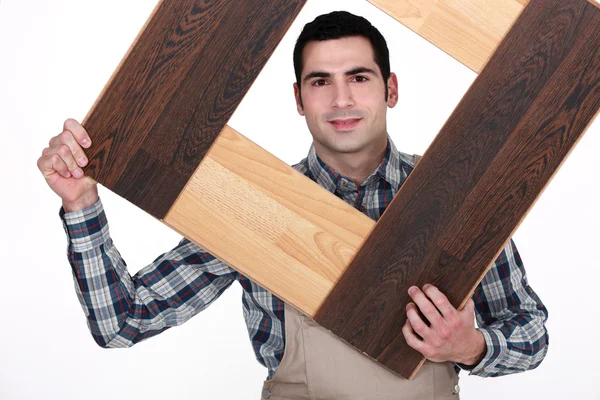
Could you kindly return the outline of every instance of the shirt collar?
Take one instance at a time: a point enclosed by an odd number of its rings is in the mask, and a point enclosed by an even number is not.
[[[401,167],[401,157],[388,133],[387,140],[387,146],[384,158],[375,170],[363,182],[364,186],[378,183],[379,179],[383,179],[394,188],[398,188],[401,182],[400,165]],[[313,144],[312,143],[307,157],[308,165],[308,169],[318,183],[332,193],[338,188],[343,186],[351,182],[349,178],[340,174],[332,168],[325,164],[317,154]]]

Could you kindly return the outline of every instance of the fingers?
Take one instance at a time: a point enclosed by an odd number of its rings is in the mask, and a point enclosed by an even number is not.
[[[64,129],[60,136],[59,134],[60,143],[67,145],[70,148],[72,155],[78,166],[82,167],[86,165],[88,160],[82,147],[86,148],[91,145],[91,141],[85,129],[76,121],[72,119],[67,119],[64,124]]]
[[[65,178],[70,178],[71,174],[65,162],[59,155],[55,153],[56,154],[47,154],[42,156],[38,161],[38,167],[43,174],[46,178],[50,176],[55,173],[59,174]]]
[[[89,148],[91,145],[91,139],[86,131],[80,123],[73,119],[67,119],[63,126],[63,131],[70,131],[73,135],[77,143],[84,148]]]
[[[473,299],[471,298],[469,298],[464,308],[469,314],[474,314],[475,310],[475,304]]]
[[[65,144],[59,144],[50,149],[48,155],[58,155],[66,165],[69,171],[74,178],[80,178],[84,176],[83,172],[75,160],[73,151],[69,145]],[[63,133],[61,136],[68,136]]]
[[[433,325],[439,325],[444,322],[442,317],[440,313],[436,307],[420,289],[414,286],[409,289],[409,294],[420,310],[428,321]]]
[[[423,291],[441,313],[444,318],[446,319],[455,318],[457,311],[452,305],[449,301],[447,297],[436,287],[427,283],[423,288]]]
[[[413,303],[409,303],[406,308],[407,318],[411,325],[413,330],[422,338],[426,338],[430,336],[430,328],[422,319],[419,315],[416,305]]]
[[[53,165],[62,170],[64,163],[69,173],[69,177],[82,178],[84,174],[81,168],[88,164],[88,159],[82,147],[89,147],[91,144],[91,140],[83,127],[76,121],[72,119],[68,119],[64,124],[65,130],[60,134],[52,138],[49,143],[49,148],[43,150],[42,157],[51,157],[46,161],[41,163],[41,168],[52,168]],[[63,163],[56,161],[54,155],[58,155]],[[68,177],[58,169],[56,170],[63,176]],[[46,170],[46,175],[52,171]]]
[[[406,341],[409,346],[418,351],[423,355],[428,354],[428,347],[424,341],[419,338],[413,329],[411,323],[408,319],[402,329],[402,332]]]

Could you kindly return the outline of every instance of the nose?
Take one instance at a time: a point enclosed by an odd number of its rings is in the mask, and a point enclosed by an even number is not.
[[[351,90],[348,83],[336,83],[333,88],[333,92],[332,105],[335,108],[346,108],[354,106],[354,102]]]

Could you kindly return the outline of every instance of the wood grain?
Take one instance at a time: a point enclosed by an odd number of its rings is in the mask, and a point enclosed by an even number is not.
[[[249,0],[234,2],[223,0],[206,1],[190,0],[162,0],[158,5],[83,123],[95,142],[89,152],[90,164],[85,173],[156,217],[163,218],[232,114],[300,10],[306,0]]]
[[[162,0],[84,122],[95,143],[87,173],[106,186],[162,220],[176,230],[392,370],[410,378],[423,358],[406,346],[401,335],[407,287],[428,282],[438,285],[458,308],[463,305],[510,236],[582,134],[599,107],[599,8],[586,1],[533,0],[459,105],[376,226],[373,221],[225,125],[226,122],[302,6],[304,1],[250,0],[245,2]],[[465,0],[410,0],[409,20],[427,30],[428,21],[437,21],[449,41],[473,50],[495,40],[501,25],[482,33],[476,30],[494,20],[481,15],[481,7],[493,0],[474,5]],[[458,24],[479,39],[468,43],[451,29]],[[437,7],[425,10],[413,6],[425,4]]]
[[[401,330],[405,320],[405,308],[410,299],[406,291],[410,286],[431,283],[439,287],[457,308],[463,306],[520,223],[593,119],[600,107],[600,9],[586,0],[532,0],[423,156],[418,168],[413,171],[316,315],[315,320],[354,346],[406,377],[412,377],[424,358],[405,343]]]
[[[445,52],[476,72],[480,72],[527,3],[527,0],[368,0],[373,4]]]
[[[227,126],[220,135],[163,221],[217,257],[307,315],[314,315],[375,225],[374,221],[311,180]]]

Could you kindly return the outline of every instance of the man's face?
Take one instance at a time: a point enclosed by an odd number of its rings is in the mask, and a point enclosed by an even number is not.
[[[330,154],[341,153],[356,153],[373,147],[375,143],[379,145],[387,140],[386,115],[387,107],[394,107],[397,102],[397,79],[393,73],[385,84],[380,69],[374,59],[373,49],[368,39],[360,36],[332,40],[308,42],[303,52],[303,67],[301,75],[301,91],[294,85],[298,112],[305,117],[314,140],[316,149]],[[385,97],[385,85],[389,88],[388,100]]]

